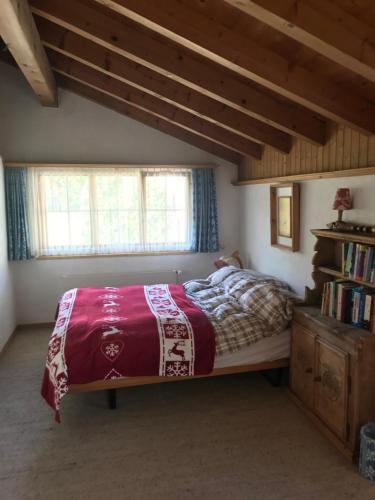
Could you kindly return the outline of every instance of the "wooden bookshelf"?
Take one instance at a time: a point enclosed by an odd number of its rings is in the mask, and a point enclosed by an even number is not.
[[[310,231],[318,238],[323,238],[345,242],[351,242],[358,243],[366,245],[375,246],[375,234],[360,233],[338,232],[327,229],[314,229]]]
[[[375,247],[375,236],[358,233],[340,233],[323,229],[311,230],[317,239],[314,249],[312,278],[314,282],[314,289],[306,287],[305,298],[306,306],[295,307],[292,330],[290,373],[290,393],[293,399],[343,455],[352,461],[356,460],[359,448],[360,429],[363,424],[375,419],[375,335],[369,331],[321,314],[322,291],[326,282],[341,279],[374,288],[375,284],[349,278],[342,273],[343,244],[347,242],[357,243]]]
[[[313,267],[312,276],[314,283],[314,288],[305,287],[305,300],[306,304],[320,307],[322,298],[324,283],[332,280],[332,277],[338,279],[343,279],[347,281],[351,281],[370,288],[375,288],[375,284],[352,278],[342,273],[342,245],[346,242],[357,243],[369,246],[375,246],[375,235],[363,233],[352,233],[338,232],[326,229],[313,229],[311,231],[317,238],[314,248],[315,253],[312,260]]]
[[[319,266],[318,269],[322,272],[339,279],[343,279],[357,283],[366,287],[375,288],[375,284],[361,280],[353,278],[348,277],[350,276],[344,274],[338,269],[333,268],[324,266]]]

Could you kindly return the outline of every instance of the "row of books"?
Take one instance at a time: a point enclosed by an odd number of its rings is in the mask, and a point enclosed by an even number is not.
[[[348,323],[358,327],[370,330],[373,333],[375,333],[375,290],[367,287],[343,280],[336,280],[338,281],[326,282],[324,286],[322,298],[321,313],[327,316],[333,317],[345,323]]]
[[[375,283],[375,247],[373,247],[357,243],[344,242],[342,246],[342,274],[349,277],[351,279],[355,279],[370,283]]]

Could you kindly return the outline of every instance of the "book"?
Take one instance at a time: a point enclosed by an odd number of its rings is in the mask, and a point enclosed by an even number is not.
[[[343,274],[348,276],[350,273],[352,262],[354,247],[354,243],[350,242],[349,244],[348,242],[348,250],[344,267],[344,272]]]
[[[348,256],[349,250],[349,242],[343,242],[342,247],[342,254],[341,265],[342,269],[341,270],[342,274],[346,275],[346,264]]]
[[[363,280],[364,269],[364,265],[366,254],[368,247],[364,245],[358,245],[358,247],[357,254],[358,254],[355,272],[355,279],[359,280]]]
[[[373,311],[374,299],[374,295],[369,293],[365,295],[364,315],[363,318],[363,327],[368,329],[370,328],[372,312]]]

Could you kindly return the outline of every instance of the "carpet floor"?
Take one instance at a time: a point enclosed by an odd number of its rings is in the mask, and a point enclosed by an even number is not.
[[[107,410],[105,393],[69,395],[63,400],[60,425],[54,423],[52,413],[39,394],[49,333],[48,329],[31,329],[16,334],[0,358],[0,500],[32,499],[61,500],[107,500],[190,499],[271,500],[278,499],[312,500],[375,499],[375,484],[363,479],[357,472],[314,427],[286,396],[284,389],[271,387],[260,374],[246,374],[125,389],[118,392],[118,410]]]

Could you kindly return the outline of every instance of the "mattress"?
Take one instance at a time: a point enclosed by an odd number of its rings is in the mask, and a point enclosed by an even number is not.
[[[214,365],[214,369],[221,368],[259,363],[284,358],[290,358],[291,333],[290,329],[287,329],[278,335],[263,338],[254,344],[245,347],[233,353],[227,353],[220,355],[216,355]]]

